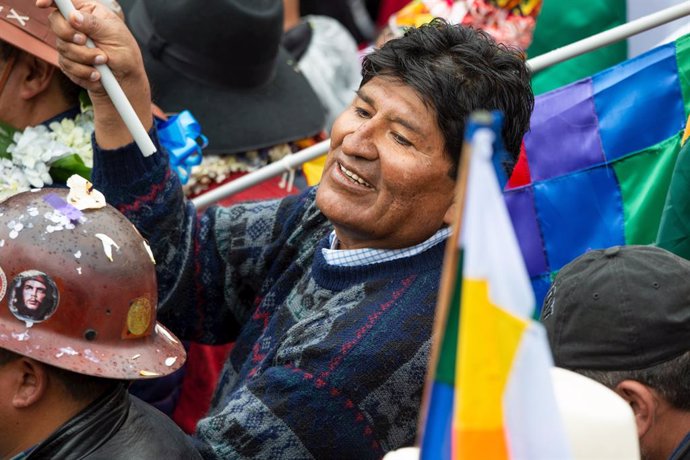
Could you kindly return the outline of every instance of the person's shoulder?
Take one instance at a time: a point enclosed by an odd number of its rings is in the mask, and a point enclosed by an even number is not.
[[[126,418],[115,435],[100,448],[98,452],[105,452],[112,458],[163,458],[167,460],[180,459],[201,459],[200,455],[194,446],[190,437],[183,432],[170,418],[150,405],[129,394],[130,408]]]

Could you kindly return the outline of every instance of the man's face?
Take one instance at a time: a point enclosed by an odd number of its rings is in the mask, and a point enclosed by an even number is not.
[[[332,127],[330,149],[317,195],[317,205],[333,224],[342,249],[371,248],[400,248],[412,246],[426,240],[446,223],[450,223],[450,207],[453,201],[455,181],[448,175],[452,165],[444,150],[444,139],[436,121],[435,113],[425,105],[415,90],[396,79],[376,77],[360,88],[352,104],[338,118]]]
[[[24,303],[26,307],[32,310],[35,310],[39,308],[46,296],[46,285],[37,280],[27,280],[24,284],[24,286],[22,290]]]

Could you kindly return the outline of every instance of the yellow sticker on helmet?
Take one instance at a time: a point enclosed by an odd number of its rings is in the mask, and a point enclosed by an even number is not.
[[[135,299],[131,304],[127,316],[127,329],[129,334],[136,336],[141,336],[147,331],[151,322],[153,310],[150,301],[146,298],[143,297]]]

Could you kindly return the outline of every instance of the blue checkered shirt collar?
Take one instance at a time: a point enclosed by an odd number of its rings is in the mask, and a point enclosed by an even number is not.
[[[351,267],[368,265],[385,262],[416,255],[421,253],[444,240],[450,235],[451,231],[449,227],[444,227],[436,232],[433,236],[421,243],[411,247],[400,249],[335,249],[338,245],[337,237],[334,230],[329,236],[329,242],[330,248],[323,248],[322,252],[327,264],[337,266]]]

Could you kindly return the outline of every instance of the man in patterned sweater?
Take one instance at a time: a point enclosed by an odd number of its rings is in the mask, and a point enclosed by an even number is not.
[[[195,438],[202,453],[209,458],[380,458],[385,452],[413,443],[427,362],[445,241],[452,212],[456,172],[466,116],[475,109],[498,109],[507,113],[503,136],[507,149],[516,157],[533,105],[528,73],[521,54],[498,46],[483,33],[440,22],[409,31],[405,37],[392,41],[365,59],[362,83],[351,106],[334,123],[330,149],[321,185],[292,198],[209,209],[200,216],[183,197],[176,176],[169,171],[166,155],[141,156],[105,94],[92,64],[98,55],[107,59],[146,128],[152,127],[148,84],[135,43],[122,23],[114,20],[107,10],[76,0],[81,15],[72,15],[68,23],[54,13],[53,29],[61,39],[62,67],[73,80],[90,90],[96,116],[94,183],[135,224],[154,246],[161,292],[159,319],[182,337],[209,343],[236,342],[223,372],[209,414],[199,422]],[[84,48],[84,34],[91,36],[99,48]],[[44,7],[52,0],[37,0]]]

